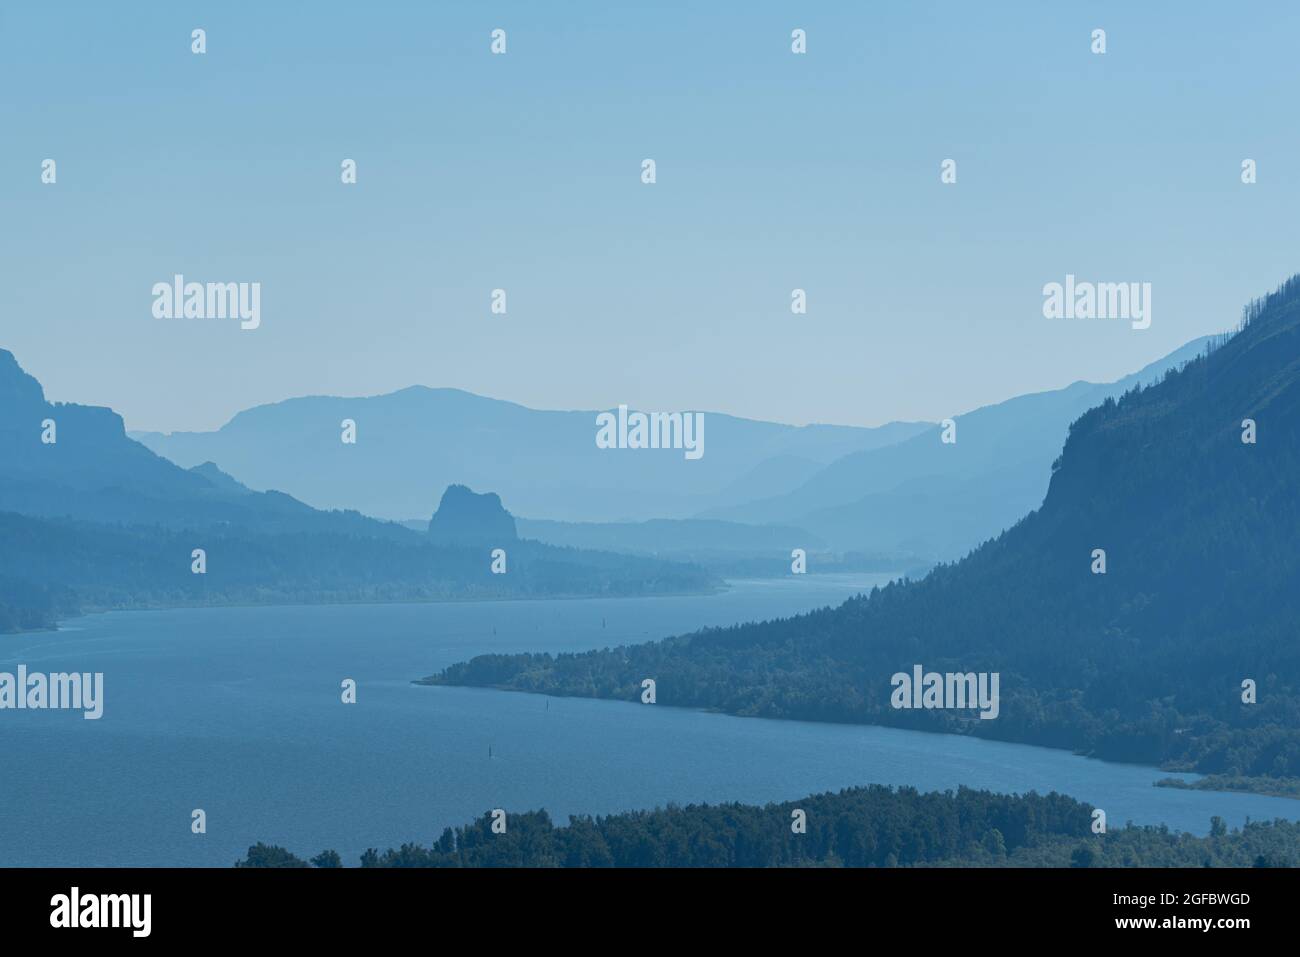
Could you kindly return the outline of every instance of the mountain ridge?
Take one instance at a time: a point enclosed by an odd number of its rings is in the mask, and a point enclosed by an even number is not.
[[[1109,396],[1119,395],[1136,384],[1153,381],[1168,369],[1191,360],[1205,349],[1213,337],[1202,337],[1112,383],[1075,382],[1065,388],[1024,394],[956,416],[956,442],[944,445],[937,427],[887,447],[852,453],[828,465],[801,486],[775,498],[706,511],[697,517],[758,524],[784,523],[806,528],[837,548],[858,547],[880,552],[908,551],[940,560],[954,559],[1040,505],[1050,480],[1050,465],[1059,453],[1070,422]]]
[[[1153,383],[1107,399],[1072,422],[1042,506],[954,563],[940,565],[919,581],[896,582],[833,608],[792,618],[672,637],[656,642],[573,655],[483,656],[449,667],[425,682],[636,700],[642,678],[655,677],[660,704],[711,708],[742,715],[882,724],[1001,738],[1211,774],[1293,778],[1300,773],[1300,650],[1293,639],[1300,603],[1300,505],[1295,490],[1300,471],[1300,280],[1300,275],[1246,308],[1239,332]],[[1001,712],[995,721],[959,709],[900,709],[891,704],[891,675],[919,664],[929,670],[1001,674]],[[1260,440],[1242,442],[1246,420],[1259,417]],[[1248,679],[1258,699],[1243,698]]]
[[[749,482],[761,492],[780,486],[796,461],[826,464],[848,451],[900,441],[928,427],[928,423],[890,423],[874,428],[818,424],[795,426],[706,411],[705,454],[692,462],[673,450],[600,449],[595,443],[597,410],[539,410],[457,389],[414,386],[370,397],[303,396],[241,410],[219,429],[209,432],[130,432],[131,436],[182,467],[210,460],[251,488],[281,488],[318,507],[350,507],[381,518],[401,520],[430,511],[435,503],[427,489],[458,483],[499,491],[519,514],[560,521],[625,521],[686,516]],[[340,423],[346,418],[357,422],[357,443],[345,447],[339,440]]]
[[[348,511],[319,511],[280,491],[252,491],[208,460],[186,470],[127,437],[121,417],[108,407],[48,403],[39,381],[25,372],[10,351],[0,351],[0,632],[52,627],[58,618],[89,608],[154,607],[170,605],[323,601],[430,600],[708,592],[720,585],[714,575],[688,563],[512,540],[509,575],[492,574],[486,551],[461,543],[437,544],[415,530]]]

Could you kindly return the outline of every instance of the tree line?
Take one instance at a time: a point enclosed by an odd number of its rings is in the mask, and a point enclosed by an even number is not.
[[[1057,793],[1008,795],[973,789],[923,793],[913,789],[872,785],[762,806],[739,804],[675,806],[603,816],[574,816],[558,827],[544,809],[505,815],[505,833],[497,833],[491,812],[461,827],[448,828],[429,846],[412,843],[384,850],[368,849],[357,863],[363,867],[910,867],[940,866],[1103,867],[1292,867],[1300,863],[1300,824],[1283,821],[1253,822],[1231,831],[1220,818],[1212,819],[1208,836],[1198,837],[1160,827],[1127,826],[1094,835],[1091,806]],[[280,846],[258,843],[236,867],[341,867],[340,854],[329,849],[307,861]]]

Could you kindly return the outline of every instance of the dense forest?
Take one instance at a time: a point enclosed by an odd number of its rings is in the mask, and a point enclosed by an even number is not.
[[[52,628],[58,616],[73,612],[77,607],[75,600],[66,590],[33,585],[29,582],[0,575],[0,633],[39,630]]]
[[[505,598],[586,595],[617,596],[685,592],[713,587],[715,579],[698,567],[643,558],[554,547],[526,541],[509,542],[505,574],[492,574],[489,549],[435,545],[414,532],[403,541],[329,530],[259,535],[244,529],[219,527],[188,531],[156,526],[97,524],[71,520],[39,519],[0,511],[0,632],[49,627],[56,617],[81,610],[187,604]],[[191,554],[196,547],[206,552],[206,573],[193,574]]]
[[[1299,276],[1248,309],[1240,331],[1157,384],[1102,403],[1072,424],[1042,507],[956,564],[941,565],[921,580],[895,583],[832,608],[785,620],[701,632],[641,645],[576,654],[488,655],[449,668],[425,681],[637,701],[645,678],[656,679],[658,704],[718,709],[737,714],[841,722],[867,722],[979,735],[1066,748],[1104,757],[1233,776],[1300,777],[1300,485],[1300,280]],[[896,710],[890,706],[891,675],[919,664],[936,671],[1000,673],[1002,707],[996,721],[962,710]],[[1256,702],[1242,700],[1246,680],[1256,682]],[[1095,549],[1105,549],[1105,572],[1095,573]]]
[[[362,867],[917,867],[927,866],[1114,867],[1290,867],[1300,865],[1300,824],[1288,822],[1252,823],[1231,832],[1218,817],[1210,822],[1211,834],[1200,838],[1159,827],[1111,827],[1106,834],[1092,834],[1092,807],[1058,794],[1005,795],[963,788],[955,792],[921,793],[913,789],[867,786],[762,807],[738,804],[678,806],[599,817],[572,817],[567,826],[556,827],[545,810],[505,815],[506,833],[494,833],[491,813],[463,827],[447,828],[429,848],[407,843],[396,849],[366,851],[359,862]],[[283,848],[258,843],[236,867],[306,867],[309,863]],[[310,860],[317,867],[342,867],[340,854],[326,850]],[[803,833],[795,833],[796,811],[803,811]]]

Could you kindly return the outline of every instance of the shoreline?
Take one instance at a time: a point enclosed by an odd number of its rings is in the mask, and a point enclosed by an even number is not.
[[[1270,778],[1255,776],[1211,774],[1202,776],[1199,780],[1190,782],[1170,777],[1155,782],[1155,786],[1174,789],[1226,793],[1253,794],[1291,800],[1300,800],[1300,778]]]
[[[57,633],[62,631],[65,623],[93,615],[123,612],[141,612],[227,608],[251,608],[294,607],[423,604],[449,604],[528,601],[548,602],[555,601],[610,600],[703,597],[725,593],[731,588],[725,584],[714,589],[642,594],[599,595],[587,594],[565,594],[549,596],[495,596],[448,598],[404,598],[392,600],[359,599],[353,600],[342,599],[311,601],[290,601],[284,600],[175,603],[168,602],[133,605],[89,606],[74,614],[59,618],[52,627],[19,630],[0,633],[0,639],[10,636]]]
[[[784,575],[772,577],[738,576],[723,579],[721,585],[708,589],[658,592],[641,594],[575,594],[424,598],[412,597],[388,600],[364,599],[326,599],[314,601],[282,600],[178,603],[172,602],[146,603],[135,605],[88,606],[73,614],[61,617],[50,627],[0,632],[0,641],[9,636],[56,633],[62,630],[64,623],[92,615],[120,612],[135,612],[224,608],[303,607],[344,605],[455,604],[469,603],[534,601],[538,602],[706,597],[727,593],[738,583],[784,581],[792,577]],[[807,578],[884,574],[875,572],[836,571],[808,573]]]
[[[1116,760],[1081,751],[1020,740],[898,726],[877,722],[820,721],[816,719],[737,714],[720,708],[672,705],[655,705],[661,707],[704,714],[722,715],[745,720],[788,722],[812,725],[829,725],[848,728],[861,727],[953,737],[993,743],[1007,744],[1067,753],[1086,759],[1119,766],[1146,768],[1157,773],[1198,775],[1197,780],[1188,781],[1168,776],[1152,782],[1151,786],[1219,793],[1252,794],[1283,799],[1300,800],[1300,779],[1275,779],[1286,787],[1269,789],[1274,779],[1243,776],[1210,775],[1192,770],[1180,770],[1156,764]],[[496,685],[457,684],[434,680],[437,676],[432,675],[417,679],[411,679],[410,684],[421,687],[441,687],[531,695],[549,698],[607,702],[635,705],[634,701],[617,698],[555,694]],[[1249,786],[1235,787],[1224,784],[1224,780],[1250,782]]]

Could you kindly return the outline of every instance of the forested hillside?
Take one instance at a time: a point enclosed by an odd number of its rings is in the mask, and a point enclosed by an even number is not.
[[[557,548],[530,542],[514,542],[509,549],[507,574],[493,574],[487,549],[433,545],[414,535],[408,544],[331,532],[299,533],[259,536],[240,529],[171,530],[144,526],[108,526],[82,522],[43,520],[0,512],[0,632],[51,626],[55,616],[96,609],[205,604],[336,601],[377,601],[548,597],[575,595],[619,596],[686,592],[710,588],[714,580],[698,567],[629,556]],[[204,574],[192,573],[192,552],[203,548],[206,565]]]
[[[656,679],[658,704],[715,708],[746,715],[889,724],[957,732],[1070,748],[1113,759],[1164,763],[1217,774],[1300,776],[1300,436],[1300,281],[1299,276],[1248,309],[1240,332],[1154,386],[1105,402],[1073,423],[1042,507],[956,564],[941,566],[920,581],[897,583],[830,609],[787,620],[693,634],[644,645],[575,655],[484,656],[448,669],[428,681],[638,700],[645,677]],[[994,721],[964,710],[894,710],[890,705],[891,675],[919,664],[936,671],[999,672],[1002,709]],[[1243,681],[1257,684],[1257,703],[1243,703]],[[1096,548],[1105,550],[1105,574],[1094,573]]]
[[[209,462],[186,471],[126,437],[121,418],[110,409],[48,402],[39,381],[22,370],[11,353],[0,349],[0,633],[53,627],[57,619],[80,610],[198,603],[348,601],[640,595],[707,591],[721,584],[713,574],[689,563],[553,546],[515,539],[511,522],[506,563],[492,573],[489,548],[441,540],[351,511],[319,511],[279,491],[252,492]],[[198,575],[192,567],[194,549],[203,549],[206,568]]]

